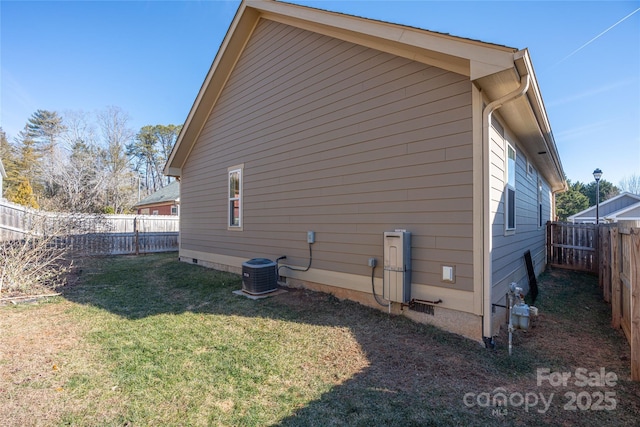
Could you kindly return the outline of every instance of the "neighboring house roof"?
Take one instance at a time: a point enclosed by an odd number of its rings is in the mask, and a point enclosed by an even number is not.
[[[607,219],[614,220],[622,214],[627,218],[632,219],[636,219],[630,217],[630,213],[634,207],[640,207],[640,196],[629,192],[624,192],[614,197],[601,202],[598,207],[598,213],[601,219]],[[567,218],[569,222],[594,221],[595,223],[596,215],[596,206],[592,206]]]
[[[180,192],[180,186],[178,181],[173,181],[173,182],[138,202],[132,207],[139,207],[149,205],[156,205],[162,203],[179,202]]]
[[[640,201],[628,207],[615,212],[611,215],[607,215],[606,219],[611,220],[615,222],[625,220],[633,220],[640,221]]]
[[[394,24],[270,0],[244,0],[241,4],[216,56],[179,135],[165,167],[165,174],[172,176],[181,176],[183,167],[241,54],[260,19],[270,20],[368,47],[467,76],[492,102],[520,88],[522,76],[528,75],[531,79],[525,95],[505,104],[500,109],[500,114],[523,144],[529,159],[534,159],[538,169],[547,179],[553,191],[567,190],[564,173],[528,51],[502,46],[401,25]]]

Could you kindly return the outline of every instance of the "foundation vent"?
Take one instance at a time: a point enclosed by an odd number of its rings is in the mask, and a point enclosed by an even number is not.
[[[420,302],[411,301],[409,304],[409,309],[414,311],[428,314],[433,316],[434,314],[434,306],[429,304],[420,303]]]

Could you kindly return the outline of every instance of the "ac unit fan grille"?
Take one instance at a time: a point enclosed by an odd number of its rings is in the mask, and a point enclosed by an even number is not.
[[[263,294],[277,290],[277,264],[273,261],[263,258],[255,258],[242,263],[242,287],[243,291],[252,295],[256,295]]]

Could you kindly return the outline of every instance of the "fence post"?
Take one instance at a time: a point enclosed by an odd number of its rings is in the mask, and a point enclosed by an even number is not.
[[[594,239],[595,253],[592,262],[592,271],[599,274],[599,268],[601,256],[600,253],[600,242],[599,235],[601,227],[601,224],[596,224],[594,232]]]
[[[630,319],[631,319],[630,337],[631,353],[631,377],[633,381],[640,381],[640,229],[634,229],[632,228],[630,232],[631,241],[630,242],[630,253],[631,267],[630,275],[631,297]]]
[[[599,252],[600,261],[599,276],[599,282],[603,292],[603,297],[605,302],[610,303],[611,299],[611,258],[609,226],[599,228],[600,251]]]
[[[139,255],[139,240],[138,223],[137,225],[138,218],[134,217],[133,221],[134,237],[135,247],[135,251],[136,255]]]
[[[551,231],[552,223],[551,221],[547,221],[546,228],[546,237],[547,259],[547,265],[550,265],[552,262],[552,244],[553,242],[551,236]]]
[[[612,289],[611,294],[612,322],[612,327],[618,329],[621,327],[621,304],[620,259],[620,251],[619,247],[620,241],[618,227],[612,227],[610,231],[611,245],[611,261],[612,281],[611,285]]]

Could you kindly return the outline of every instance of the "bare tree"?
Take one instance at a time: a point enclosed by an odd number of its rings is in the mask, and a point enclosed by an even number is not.
[[[107,205],[111,207],[114,213],[122,213],[135,199],[136,189],[135,184],[135,176],[131,169],[129,159],[126,154],[126,147],[133,139],[136,134],[128,127],[129,115],[119,108],[111,106],[98,113],[98,121],[103,137],[103,146],[101,150],[101,159],[109,175],[106,185],[106,191]]]
[[[100,167],[100,159],[98,147],[77,142],[71,148],[71,153],[64,157],[59,157],[52,177],[57,186],[59,191],[54,203],[49,204],[48,210],[68,212],[97,213],[104,205],[103,197],[106,190],[106,182],[108,182],[108,176],[105,168]]]
[[[50,227],[51,223],[45,216],[32,211],[26,223],[30,224],[22,239],[0,242],[0,294],[9,296],[29,294],[34,295],[54,290],[64,284],[66,275],[70,270],[71,262],[67,249],[56,244],[57,233]],[[55,222],[54,225],[61,226],[61,223]]]
[[[97,139],[95,127],[91,121],[90,114],[83,111],[66,111],[64,114],[65,131],[62,137],[68,151],[77,143],[82,143],[88,146],[93,146],[97,143]]]
[[[619,187],[621,191],[625,191],[633,194],[640,195],[640,175],[634,174],[628,177],[624,177],[619,183]]]

